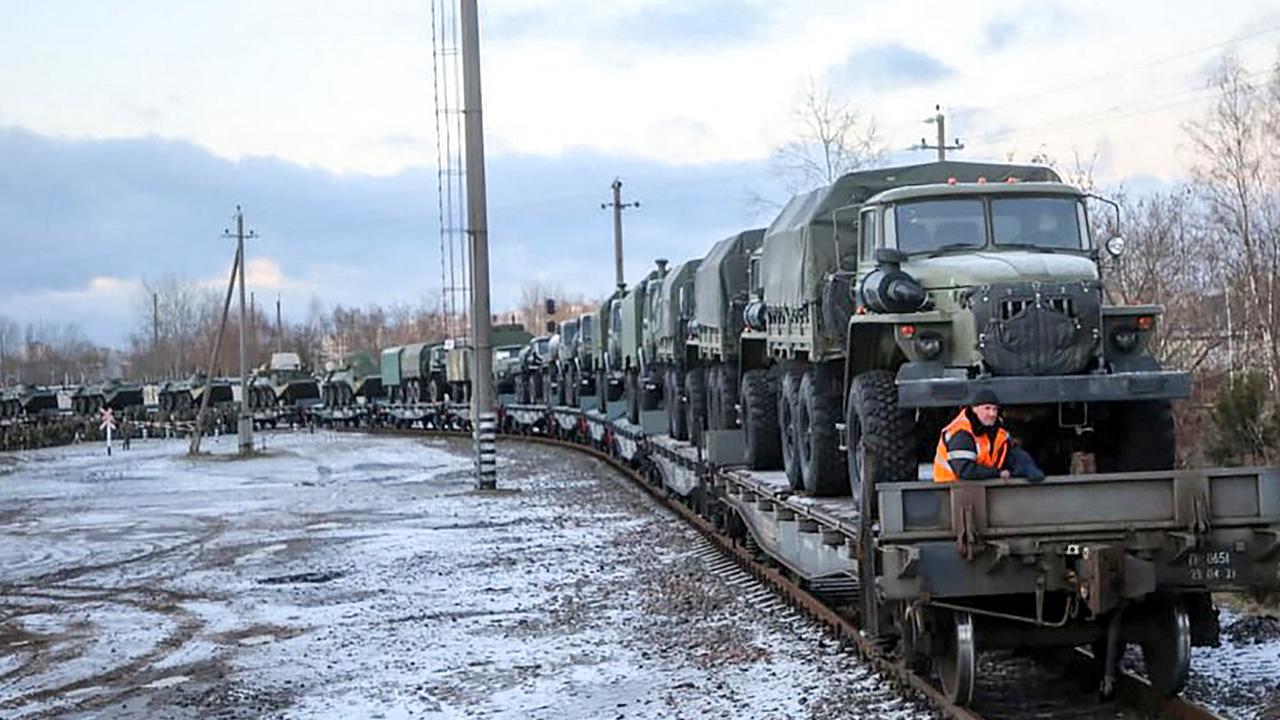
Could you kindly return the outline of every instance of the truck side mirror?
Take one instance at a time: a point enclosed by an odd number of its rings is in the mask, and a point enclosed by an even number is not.
[[[906,259],[906,255],[897,248],[878,248],[875,253],[875,259],[878,264],[885,265],[901,265]]]
[[[555,300],[551,298],[547,298],[545,301],[545,310],[546,314],[551,315],[555,315],[557,309]]]
[[[546,323],[546,331],[548,335],[555,334],[557,329],[557,323],[553,320],[548,320]]]

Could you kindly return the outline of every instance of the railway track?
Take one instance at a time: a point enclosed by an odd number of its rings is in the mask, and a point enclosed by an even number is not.
[[[790,606],[825,628],[827,632],[855,651],[876,670],[908,693],[925,699],[943,717],[953,720],[991,720],[1032,717],[1054,720],[1085,718],[1139,718],[1160,717],[1175,720],[1222,720],[1208,709],[1180,698],[1165,698],[1152,691],[1146,681],[1128,672],[1119,676],[1114,697],[1102,701],[1093,690],[1081,688],[1075,679],[1092,673],[1091,658],[1079,651],[1036,656],[1019,656],[1006,653],[982,657],[979,694],[972,706],[964,707],[952,703],[929,679],[881,649],[859,631],[855,615],[802,585],[756,550],[752,543],[741,543],[638,468],[595,447],[548,435],[503,435],[501,441],[534,443],[588,454],[609,466],[698,531],[721,555]],[[391,428],[350,429],[350,431],[410,437],[440,437],[471,438],[470,433],[454,430]],[[1045,685],[1028,688],[1028,682]]]

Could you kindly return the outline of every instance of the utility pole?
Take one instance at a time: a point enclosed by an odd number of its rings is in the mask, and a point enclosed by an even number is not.
[[[148,368],[148,372],[154,372],[159,364],[160,359],[159,354],[159,328],[158,305],[158,293],[153,291],[153,325],[152,368]]]
[[[477,0],[461,0],[461,42],[463,69],[465,151],[467,222],[471,254],[471,330],[473,338],[474,360],[472,411],[474,440],[477,454],[477,487],[482,490],[496,490],[496,418],[492,377],[492,348],[488,257],[487,211],[484,154]]]
[[[276,335],[276,352],[283,352],[282,347],[283,334],[282,329],[281,299],[278,293],[276,307],[277,312]]]
[[[941,110],[940,105],[935,105],[936,114],[922,122],[936,125],[936,145],[929,145],[923,137],[919,144],[910,148],[914,150],[936,150],[938,162],[946,161],[946,151],[951,150],[962,150],[965,146],[958,138],[954,138],[954,144],[949,146],[946,143],[946,135],[945,116]]]
[[[615,279],[618,290],[625,290],[625,281],[623,267],[622,221],[622,211],[630,207],[640,208],[640,201],[625,203],[621,202],[621,194],[622,182],[616,178],[611,185],[613,198],[611,203],[601,203],[601,209],[613,208],[615,271]]]
[[[259,236],[251,230],[247,235],[244,230],[244,220],[241,207],[237,204],[235,217],[236,229],[234,235],[228,230],[224,230],[223,237],[236,239],[237,243],[240,325],[239,332],[239,357],[241,381],[241,405],[238,426],[239,452],[243,454],[250,454],[253,448],[252,433],[252,415],[249,408],[249,382],[245,340],[246,328],[245,254],[244,249],[244,239],[254,239]]]

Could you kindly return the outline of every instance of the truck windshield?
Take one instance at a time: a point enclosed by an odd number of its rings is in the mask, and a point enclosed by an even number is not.
[[[994,241],[997,245],[1079,250],[1086,249],[1086,240],[1081,230],[1081,203],[1075,197],[1017,197],[991,200],[991,207]]]
[[[982,199],[960,199],[925,200],[898,204],[895,209],[895,223],[898,249],[907,254],[944,250],[982,247],[986,243],[985,216]]]

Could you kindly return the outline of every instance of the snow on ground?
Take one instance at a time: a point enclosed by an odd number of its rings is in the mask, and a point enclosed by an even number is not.
[[[328,433],[266,435],[267,455],[250,460],[232,459],[233,439],[220,439],[209,458],[187,459],[182,442],[147,441],[107,459],[97,444],[0,457],[0,717],[344,718],[587,717],[913,718],[930,716],[833,644],[819,629],[720,564],[703,540],[595,460],[552,449],[502,444],[499,485],[513,492],[473,493],[468,443]]]

